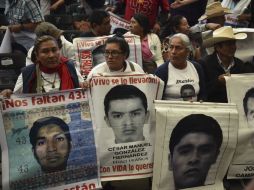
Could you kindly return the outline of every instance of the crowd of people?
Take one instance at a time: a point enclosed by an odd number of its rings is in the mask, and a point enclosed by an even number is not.
[[[168,100],[193,101],[202,101],[228,103],[224,77],[233,74],[254,72],[254,65],[253,61],[245,62],[235,56],[237,49],[236,42],[247,38],[247,33],[234,33],[233,27],[254,27],[254,0],[224,0],[220,1],[206,0],[120,0],[7,0],[0,2],[0,14],[7,19],[9,29],[12,35],[12,53],[20,53],[26,56],[26,66],[22,70],[13,89],[2,89],[1,95],[8,97],[13,93],[39,93],[78,88],[89,88],[89,80],[93,74],[107,72],[137,72],[154,74],[164,81],[163,99]],[[109,11],[125,19],[130,22],[130,31],[121,30],[114,36],[107,39],[103,51],[106,62],[96,64],[85,81],[81,75],[77,66],[74,54],[73,37],[97,37],[110,35],[111,28]],[[142,63],[138,64],[127,60],[131,52],[128,43],[124,40],[123,35],[134,34],[140,37],[141,45]],[[64,18],[65,22],[70,18],[69,28],[64,28],[60,18]],[[235,23],[229,22],[231,14],[236,14]],[[111,184],[105,184],[105,189],[112,189]],[[209,54],[207,48],[213,48],[213,53]],[[0,26],[5,24],[0,22]]]

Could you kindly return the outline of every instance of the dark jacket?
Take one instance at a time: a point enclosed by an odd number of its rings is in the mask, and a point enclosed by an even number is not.
[[[30,66],[25,67],[21,70],[23,82],[23,92],[21,93],[29,93],[30,84],[33,79],[34,76],[36,71],[36,65],[34,64],[28,65]],[[79,82],[78,78],[74,64],[75,63],[71,60],[69,60],[66,63],[72,79],[73,80],[74,88],[79,88]],[[35,80],[34,80],[35,82],[37,81]]]
[[[190,62],[194,65],[194,66],[196,69],[199,76],[199,84],[200,90],[197,98],[200,100],[206,101],[206,93],[205,86],[204,75],[202,67],[197,63],[193,61]],[[164,81],[164,92],[166,87],[168,79],[168,69],[169,61],[163,64],[156,69],[155,74],[157,76],[162,80]]]
[[[226,86],[219,82],[218,77],[223,74],[225,74],[224,70],[219,63],[216,53],[213,53],[213,54],[205,56],[203,59],[199,60],[200,65],[202,65],[204,71],[207,94],[207,101],[212,102],[216,102],[227,103],[228,101],[227,99]],[[230,73],[233,74],[252,72],[248,66],[248,65],[244,64],[241,60],[235,57],[234,58],[234,66],[230,69]]]

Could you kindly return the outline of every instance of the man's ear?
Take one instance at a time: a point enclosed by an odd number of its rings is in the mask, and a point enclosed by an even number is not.
[[[172,161],[170,153],[168,153],[168,168],[171,172],[172,170]]]
[[[105,121],[108,126],[111,127],[108,117],[105,115],[104,118]]]

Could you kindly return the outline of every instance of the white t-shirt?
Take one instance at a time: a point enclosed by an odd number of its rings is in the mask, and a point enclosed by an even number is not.
[[[171,63],[169,63],[168,68],[168,78],[167,85],[165,90],[163,99],[168,100],[177,100],[175,101],[190,100],[197,101],[197,96],[199,92],[200,89],[199,84],[199,78],[197,70],[191,62],[187,61],[187,65],[186,68],[182,69],[178,69],[174,67]]]

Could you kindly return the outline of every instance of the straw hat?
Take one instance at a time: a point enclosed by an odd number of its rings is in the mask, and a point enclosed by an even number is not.
[[[225,26],[223,27],[222,27],[213,31],[212,37],[209,38],[204,40],[203,42],[203,46],[208,47],[210,47],[217,43],[226,41],[231,40],[240,40],[248,38],[246,33],[234,33],[233,28],[230,26]]]
[[[37,37],[43,36],[44,35],[48,35],[52,36],[57,39],[58,39],[63,32],[63,31],[59,29],[54,25],[48,22],[41,22],[35,29],[35,33]]]
[[[200,21],[203,20],[208,19],[219,16],[223,16],[223,15],[232,13],[230,9],[222,7],[221,3],[217,1],[218,2],[214,2],[208,5],[206,8],[205,14],[200,17],[199,19]]]

